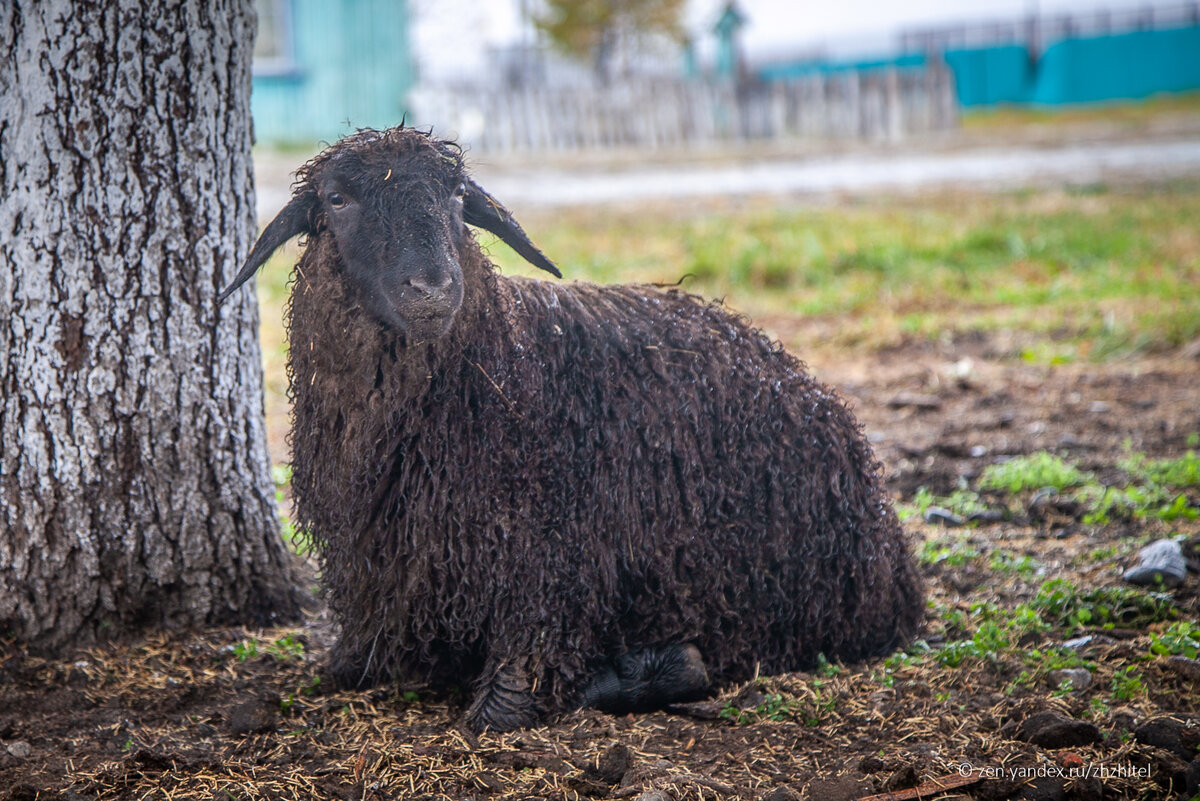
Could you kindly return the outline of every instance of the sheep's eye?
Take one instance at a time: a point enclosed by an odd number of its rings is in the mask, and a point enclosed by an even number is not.
[[[460,183],[455,189],[453,195],[456,199],[461,200],[463,199],[466,193],[466,187],[465,183]]]
[[[340,209],[345,207],[346,203],[346,199],[342,194],[334,192],[329,194],[327,198],[330,205],[333,209]]]

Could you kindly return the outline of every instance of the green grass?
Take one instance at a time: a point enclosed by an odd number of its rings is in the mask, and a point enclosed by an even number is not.
[[[1142,128],[1167,116],[1184,114],[1191,115],[1200,112],[1200,92],[1164,94],[1138,101],[1125,100],[1060,106],[1007,106],[969,111],[963,115],[963,127],[967,132],[975,131],[994,137],[1013,131],[1028,131],[1031,127],[1082,124],[1091,126],[1096,124],[1115,125],[1130,129]]]
[[[1012,494],[1045,488],[1053,488],[1060,491],[1069,488],[1081,486],[1094,481],[1094,476],[1080,470],[1072,464],[1052,454],[1043,451],[1014,458],[1004,463],[987,466],[978,480],[978,485],[981,490],[1003,491]]]
[[[1054,348],[1029,348],[1024,358],[1051,361],[1112,357],[1176,346],[1200,335],[1200,234],[1190,222],[1200,216],[1200,183],[1184,182],[1155,187],[1099,188],[1089,193],[1042,192],[873,200],[815,208],[760,201],[688,212],[667,206],[634,212],[599,209],[559,211],[552,216],[531,215],[525,222],[531,234],[572,279],[673,282],[690,275],[684,286],[705,295],[723,297],[752,315],[781,314],[827,317],[836,324],[835,340],[841,344],[880,343],[952,330],[1016,328],[1050,339]],[[488,249],[506,271],[528,272],[517,257],[498,243]]]
[[[1169,522],[1200,519],[1200,508],[1194,505],[1186,490],[1200,486],[1200,460],[1194,450],[1188,450],[1182,457],[1150,459],[1143,453],[1128,452],[1114,465],[1125,474],[1126,483],[1122,485],[1102,485],[1095,475],[1056,455],[1043,451],[1016,457],[1008,461],[986,467],[976,482],[980,491],[1011,496],[1051,487],[1080,503],[1083,509],[1082,522],[1088,525],[1104,525],[1115,519],[1153,518]],[[969,514],[974,507],[983,505],[977,494],[967,490],[959,490],[945,498],[938,498],[921,488],[908,503],[900,505],[901,518],[922,514],[933,504],[945,505],[961,514]],[[1096,559],[1109,558],[1101,553]]]
[[[1062,630],[1065,635],[1070,636],[1085,628],[1144,628],[1150,624],[1174,619],[1178,613],[1170,597],[1119,586],[1095,588],[1083,591],[1069,581],[1062,579],[1052,579],[1044,583],[1029,606],[1045,622]]]
[[[951,607],[935,602],[930,609],[931,633],[941,644],[935,648],[921,640],[887,658],[874,680],[893,687],[895,674],[908,665],[935,664],[952,670],[972,665],[989,667],[1011,678],[1007,692],[1040,685],[1052,670],[1082,667],[1094,672],[1098,666],[1061,643],[1084,630],[1123,628],[1143,630],[1149,634],[1151,645],[1138,658],[1139,662],[1172,655],[1194,655],[1200,647],[1200,627],[1189,621],[1175,621],[1165,628],[1163,624],[1178,617],[1179,610],[1168,596],[1125,587],[1083,587],[1062,578],[1043,582],[1032,599],[1010,608],[988,601],[976,601],[964,607]],[[1113,702],[1128,701],[1146,692],[1137,667],[1131,666],[1113,674],[1108,695]],[[1107,702],[1093,698],[1091,711],[1096,715],[1107,709]],[[1077,689],[1062,683],[1051,694],[1066,696]]]
[[[942,542],[931,540],[924,542],[917,555],[920,563],[927,565],[936,565],[940,564],[952,567],[960,567],[980,556],[981,552],[971,544],[965,536],[961,536],[950,542]]]

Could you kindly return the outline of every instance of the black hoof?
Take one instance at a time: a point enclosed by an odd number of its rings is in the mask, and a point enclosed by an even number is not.
[[[669,704],[696,700],[705,696],[710,686],[707,670],[699,651],[693,644],[660,647],[623,655],[617,659],[614,665],[605,667],[598,672],[584,692],[583,706],[592,707],[617,714],[655,710]]]
[[[501,732],[530,727],[538,722],[540,715],[526,671],[520,668],[510,666],[501,670],[491,684],[479,690],[467,714],[467,723],[475,732],[490,731]]]

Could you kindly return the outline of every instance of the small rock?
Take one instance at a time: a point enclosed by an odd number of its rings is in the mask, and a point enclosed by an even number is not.
[[[920,409],[938,409],[942,407],[942,402],[940,398],[934,395],[922,394],[906,392],[900,392],[887,402],[889,407],[896,408],[901,408],[908,407]]]
[[[19,759],[26,759],[32,755],[32,747],[27,741],[18,740],[8,744],[7,749],[7,753],[13,757]]]
[[[1185,780],[1186,788],[1185,797],[1193,797],[1200,792],[1200,757],[1198,757],[1189,764],[1185,774]]]
[[[1188,680],[1195,682],[1200,683],[1200,660],[1190,658],[1183,656],[1173,656],[1167,659],[1165,663],[1166,667]]]
[[[1017,738],[1044,748],[1053,749],[1086,745],[1101,742],[1103,737],[1099,729],[1095,724],[1066,717],[1054,711],[1045,711],[1033,715],[1021,722],[1016,731]]]
[[[885,789],[890,792],[907,789],[915,786],[920,783],[920,778],[915,767],[911,764],[907,764],[897,770],[891,774],[885,783]]]
[[[12,786],[5,797],[5,801],[37,801],[43,794],[36,788],[26,783],[19,783]]]
[[[926,510],[923,516],[926,523],[936,524],[948,527],[959,527],[964,525],[966,521],[963,517],[945,508],[936,506],[930,506]]]
[[[1024,786],[1015,797],[1021,801],[1063,801],[1067,798],[1064,779],[1052,776],[1048,776],[1036,779]]]
[[[1104,801],[1104,787],[1103,782],[1099,776],[1088,775],[1076,777],[1072,782],[1071,797],[1074,801]]]
[[[862,773],[867,774],[872,774],[883,770],[886,764],[879,756],[870,755],[865,757],[860,761],[859,768]]]
[[[660,759],[634,765],[622,776],[619,786],[621,790],[628,790],[651,783],[654,779],[669,775],[673,770],[671,763]],[[622,796],[628,793],[621,793]]]
[[[871,784],[863,779],[858,779],[852,776],[841,776],[825,779],[813,779],[808,788],[808,797],[815,800],[828,801],[850,801],[874,793]]]
[[[635,801],[672,801],[672,797],[664,791],[659,789],[648,789],[636,796]]]
[[[499,793],[505,791],[505,784],[501,778],[492,772],[482,771],[474,774],[473,779],[481,788],[493,793]]]
[[[1181,788],[1186,786],[1189,764],[1180,759],[1174,752],[1161,750],[1153,752],[1153,771],[1152,776],[1156,783],[1165,788]]]
[[[762,798],[762,801],[801,801],[801,795],[792,788],[786,785],[779,785],[766,793]]]
[[[600,756],[597,767],[586,772],[608,785],[615,785],[620,782],[632,765],[632,754],[626,745],[620,743],[614,743]]]
[[[268,732],[275,728],[280,714],[280,700],[278,696],[270,693],[262,697],[244,701],[233,706],[229,713],[229,722],[232,733],[236,736],[254,733]]]
[[[1200,732],[1189,728],[1180,720],[1169,717],[1156,717],[1144,722],[1135,729],[1133,733],[1137,742],[1173,752],[1186,761],[1196,756],[1196,746],[1200,741]]]
[[[1027,507],[1027,512],[1030,518],[1035,521],[1042,521],[1065,518],[1072,520],[1076,519],[1083,513],[1083,505],[1078,501],[1068,496],[1061,495],[1055,487],[1046,487],[1037,491],[1031,499]]]
[[[1174,540],[1164,539],[1152,543],[1141,549],[1138,554],[1141,564],[1125,572],[1123,579],[1129,583],[1146,586],[1157,585],[1161,579],[1162,586],[1173,588],[1183,583],[1187,573],[1187,563],[1183,555],[1181,545]]]
[[[1087,690],[1093,683],[1093,676],[1089,670],[1082,668],[1052,670],[1047,676],[1052,687],[1058,688],[1065,682],[1069,682],[1073,691]]]

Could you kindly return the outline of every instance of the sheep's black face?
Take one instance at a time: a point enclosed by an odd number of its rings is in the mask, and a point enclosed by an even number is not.
[[[448,331],[463,300],[463,276],[458,257],[464,234],[463,203],[465,184],[460,172],[422,163],[442,159],[434,152],[424,159],[409,152],[400,160],[334,162],[315,179],[323,220],[335,240],[345,280],[362,307],[384,325],[402,332],[410,343],[436,339]]]
[[[264,230],[235,279],[217,298],[218,304],[251,277],[278,247],[296,234],[331,235],[337,248],[341,273],[357,302],[380,323],[403,333],[410,343],[437,339],[450,329],[464,298],[464,279],[459,256],[469,235],[466,223],[492,232],[534,265],[561,278],[559,271],[531,241],[505,208],[465,174],[460,149],[452,142],[433,139],[429,134],[402,126],[384,131],[364,130],[343,139],[299,169],[293,199]]]

